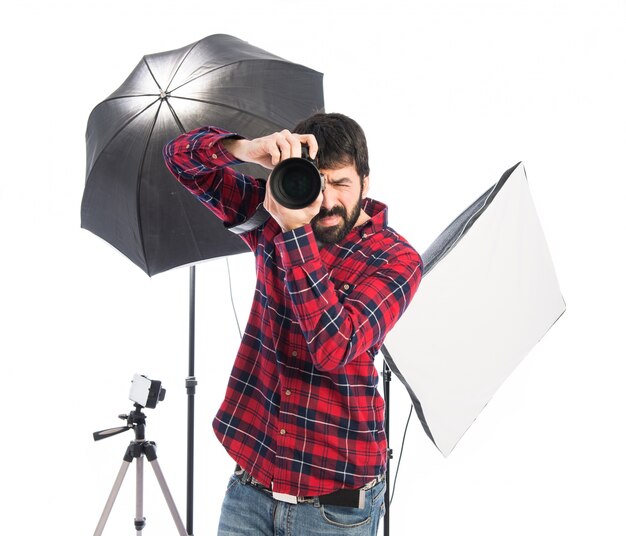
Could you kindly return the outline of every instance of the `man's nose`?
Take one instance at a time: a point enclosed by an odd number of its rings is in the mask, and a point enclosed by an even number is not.
[[[336,197],[332,191],[332,187],[331,189],[327,185],[322,194],[323,197],[322,202],[322,206],[327,209],[332,209],[336,204]]]

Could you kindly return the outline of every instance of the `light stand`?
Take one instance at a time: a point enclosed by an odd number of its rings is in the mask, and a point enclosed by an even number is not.
[[[196,274],[195,265],[190,266],[190,277],[189,284],[190,288],[189,297],[189,347],[188,376],[186,379],[186,387],[188,400],[187,447],[187,508],[186,512],[187,516],[187,535],[193,535],[193,514],[194,492],[194,455],[195,435],[194,431],[195,425],[195,393],[197,382],[195,375],[195,306]]]
[[[389,536],[390,532],[391,480],[391,460],[393,457],[393,450],[389,448],[390,434],[390,385],[392,373],[387,361],[388,354],[386,349],[383,345],[382,350],[385,357],[383,361],[383,388],[385,403],[385,431],[388,443],[387,454],[386,484],[385,499],[384,532],[384,536]]]
[[[134,403],[135,410],[128,415],[119,415],[121,419],[127,420],[127,426],[98,431],[93,434],[96,441],[133,429],[135,436],[135,440],[131,441],[125,453],[123,461],[93,536],[101,536],[128,469],[132,461],[136,458],[136,503],[134,524],[137,536],[141,536],[146,520],[143,514],[143,456],[147,458],[152,467],[178,531],[179,536],[186,536],[185,528],[177,509],[157,459],[155,442],[145,440],[146,415],[142,412],[143,407],[139,404]]]

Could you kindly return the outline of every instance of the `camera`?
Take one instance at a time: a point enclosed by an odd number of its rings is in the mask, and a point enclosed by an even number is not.
[[[302,145],[302,158],[295,157],[287,159],[279,163],[272,172],[270,179],[270,187],[272,195],[279,204],[289,209],[300,209],[308,206],[315,201],[324,188],[324,179],[314,162],[309,156],[308,146]]]
[[[155,408],[159,401],[163,401],[166,393],[166,390],[161,386],[161,382],[156,380],[149,380],[146,376],[135,374],[132,381],[129,399],[145,408]]]

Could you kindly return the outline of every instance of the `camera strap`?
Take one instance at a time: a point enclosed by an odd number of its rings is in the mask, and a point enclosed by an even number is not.
[[[226,228],[231,232],[238,235],[254,230],[266,222],[271,217],[261,202],[257,207],[256,211],[250,218],[239,224]]]

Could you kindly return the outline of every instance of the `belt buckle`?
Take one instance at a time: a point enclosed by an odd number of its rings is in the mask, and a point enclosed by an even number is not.
[[[362,490],[366,491],[371,489],[380,483],[384,480],[384,475],[381,475],[371,481],[365,485],[361,488]]]

